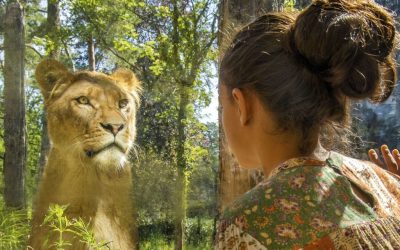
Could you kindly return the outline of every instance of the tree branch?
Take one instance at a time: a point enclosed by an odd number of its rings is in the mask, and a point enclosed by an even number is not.
[[[197,18],[194,19],[194,27],[197,27],[198,23],[203,15],[205,14],[207,9],[208,9],[210,2],[210,0],[207,0],[207,1],[203,9],[202,9],[197,17]]]
[[[29,44],[24,45],[28,48],[29,48],[35,52],[35,53],[39,55],[40,59],[41,58],[45,57],[35,48],[34,47],[34,46],[30,44]]]
[[[42,9],[38,8],[31,8],[31,11],[34,12],[40,12],[46,14],[47,14],[47,10]]]
[[[125,58],[118,53],[118,52],[113,50],[112,47],[113,46],[109,46],[106,41],[102,38],[100,38],[100,42],[103,44],[106,49],[107,50],[109,51],[115,56],[122,61],[129,65],[129,68],[130,66],[132,70],[140,71],[140,68],[138,66],[131,63]]]
[[[73,60],[69,52],[67,43],[63,40],[62,41],[64,47],[65,53],[67,56],[67,57],[70,61],[72,68],[73,71],[75,71],[75,65]]]
[[[119,59],[128,64],[131,68],[136,70],[138,71],[141,69],[138,66],[131,63],[125,58],[108,46],[106,46],[107,51],[108,50],[115,56]]]

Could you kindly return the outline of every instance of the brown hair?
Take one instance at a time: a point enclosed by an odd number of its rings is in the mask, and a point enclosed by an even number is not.
[[[302,134],[303,142],[300,148],[303,153],[310,153],[313,149],[312,135],[319,132],[328,124],[349,124],[349,98],[361,99],[368,98],[375,102],[383,102],[389,97],[396,83],[396,72],[394,60],[394,52],[397,34],[393,17],[384,9],[372,1],[364,0],[317,0],[299,14],[283,13],[273,13],[265,14],[241,29],[236,35],[221,61],[220,74],[222,82],[230,91],[234,88],[245,88],[255,92],[267,107],[277,118],[279,126],[286,130],[295,130]]]

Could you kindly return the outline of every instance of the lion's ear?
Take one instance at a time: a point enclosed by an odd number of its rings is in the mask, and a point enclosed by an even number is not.
[[[65,66],[59,62],[53,59],[45,59],[39,63],[39,64],[36,68],[35,72],[35,76],[41,90],[43,96],[46,100],[49,97],[54,87],[59,79],[67,77],[71,74]]]
[[[120,68],[115,71],[111,76],[111,77],[117,81],[117,83],[121,85],[125,88],[130,92],[140,92],[141,88],[141,85],[139,81],[135,75],[131,70],[124,68]]]

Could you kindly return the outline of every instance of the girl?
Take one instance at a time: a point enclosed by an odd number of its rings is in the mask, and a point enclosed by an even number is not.
[[[332,130],[347,127],[350,119],[349,100],[368,98],[376,102],[382,102],[389,97],[396,83],[396,72],[394,58],[397,34],[393,17],[371,0],[317,0],[297,16],[286,13],[265,14],[240,30],[225,53],[220,68],[221,85],[220,91],[223,125],[228,145],[242,167],[251,168],[262,166],[266,179],[228,207],[224,212],[220,221],[216,249],[400,249],[400,178],[370,163],[348,157],[333,151],[324,149],[321,145],[333,141]]]

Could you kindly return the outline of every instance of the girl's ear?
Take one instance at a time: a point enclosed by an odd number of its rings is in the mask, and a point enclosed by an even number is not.
[[[52,59],[46,59],[41,61],[36,68],[35,72],[35,76],[40,88],[42,94],[47,101],[54,87],[58,81],[72,75],[65,66],[56,60]]]
[[[236,88],[232,90],[232,96],[237,107],[237,110],[239,113],[240,122],[242,126],[246,125],[250,119],[250,113],[251,105],[249,101],[246,97],[244,91],[238,88]]]

